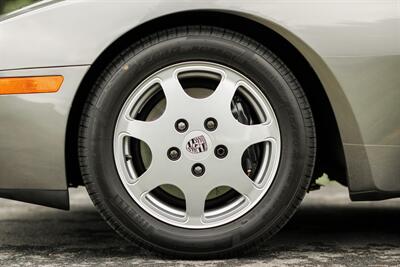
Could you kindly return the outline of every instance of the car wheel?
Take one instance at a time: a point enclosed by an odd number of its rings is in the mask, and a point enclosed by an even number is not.
[[[162,31],[147,37],[132,45],[115,58],[103,72],[89,94],[81,118],[78,153],[83,180],[96,207],[108,223],[122,236],[150,250],[172,256],[196,258],[210,258],[236,256],[258,246],[281,228],[293,214],[307,190],[314,165],[316,141],[312,113],[302,88],[293,74],[278,57],[261,44],[241,34],[214,27],[188,26]]]

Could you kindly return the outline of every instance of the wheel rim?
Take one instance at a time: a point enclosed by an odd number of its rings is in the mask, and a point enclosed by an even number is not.
[[[250,211],[262,198],[268,190],[275,176],[281,153],[281,141],[278,122],[272,108],[264,94],[245,76],[225,66],[208,62],[184,62],[167,67],[151,75],[135,88],[124,104],[117,120],[114,133],[114,158],[119,176],[125,188],[135,202],[149,214],[166,223],[184,228],[199,229],[219,226],[231,222]],[[220,77],[212,94],[197,98],[190,96],[182,85],[180,77],[186,74]],[[233,114],[233,98],[238,93],[248,102],[259,123],[248,125],[241,123]],[[147,121],[137,119],[144,106],[161,90],[167,103],[157,119]],[[133,140],[139,140],[147,145],[151,152],[151,163],[143,173],[135,168],[134,160],[141,156],[133,152],[129,142]],[[184,197],[185,206],[181,207],[158,197],[155,190],[166,185],[171,185],[177,188]],[[256,171],[250,175],[243,168],[243,156],[253,144],[262,147]],[[221,187],[229,187],[234,196],[221,202],[217,207],[207,208],[209,193]],[[180,155],[172,159],[171,148],[177,149]],[[216,125],[208,121],[209,117],[216,121]],[[181,121],[187,123],[185,128]],[[221,146],[227,151],[220,150]]]

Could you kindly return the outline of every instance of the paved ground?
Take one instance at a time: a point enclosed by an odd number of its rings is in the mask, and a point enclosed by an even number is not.
[[[138,266],[261,266],[373,266],[400,265],[400,199],[380,202],[350,203],[346,189],[335,184],[331,184],[323,189],[307,195],[305,202],[289,224],[257,254],[240,259],[198,262],[164,260],[150,255],[138,247],[128,244],[113,233],[96,212],[83,189],[71,189],[71,211],[67,212],[6,200],[0,200],[0,265],[5,266],[47,266],[58,266],[62,265],[75,266],[121,265]]]

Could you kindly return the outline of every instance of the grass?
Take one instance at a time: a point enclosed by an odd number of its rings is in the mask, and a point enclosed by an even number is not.
[[[0,0],[0,15],[3,14],[4,14],[17,10],[21,8],[39,1],[40,0]]]

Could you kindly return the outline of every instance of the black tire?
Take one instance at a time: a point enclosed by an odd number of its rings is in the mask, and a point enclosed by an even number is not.
[[[119,55],[115,59],[102,73],[93,87],[86,102],[81,119],[79,135],[79,161],[84,182],[92,200],[99,211],[112,228],[125,238],[147,249],[164,255],[185,258],[216,258],[237,256],[257,247],[283,227],[299,205],[308,187],[313,170],[316,144],[313,116],[303,90],[293,74],[278,57],[261,44],[239,33],[219,28],[202,26],[189,26],[170,29],[156,33],[137,42]],[[280,126],[282,145],[280,164],[275,179],[266,195],[252,210],[233,222],[209,229],[193,230],[176,227],[162,222],[153,217],[140,208],[125,189],[119,178],[114,162],[112,145],[114,126],[121,108],[126,99],[138,84],[149,75],[164,67],[175,63],[195,60],[210,61],[225,65],[238,71],[251,79],[267,96],[274,109]]]

